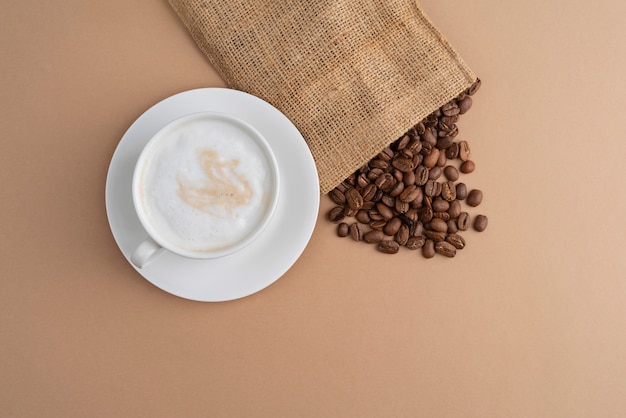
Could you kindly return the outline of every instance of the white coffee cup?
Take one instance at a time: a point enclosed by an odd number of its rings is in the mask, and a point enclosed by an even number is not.
[[[176,119],[162,128],[149,140],[137,160],[132,182],[132,194],[135,211],[148,236],[135,250],[131,257],[131,262],[141,269],[164,249],[185,258],[210,259],[224,256],[242,249],[259,236],[268,224],[276,208],[279,194],[279,174],[277,162],[270,146],[261,134],[249,124],[232,116],[215,112],[199,112]]]

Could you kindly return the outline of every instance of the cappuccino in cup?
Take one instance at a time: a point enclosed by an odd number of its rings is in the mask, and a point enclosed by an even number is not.
[[[133,256],[133,262],[141,268],[160,246],[179,255],[194,258],[214,258],[234,252],[251,242],[264,228],[270,220],[277,202],[279,189],[277,164],[271,149],[261,134],[248,124],[231,116],[212,112],[202,112],[178,119],[160,130],[148,143],[138,159],[133,179],[133,198],[136,211],[152,242],[142,243]],[[139,255],[141,245],[150,247],[142,251],[149,256]]]

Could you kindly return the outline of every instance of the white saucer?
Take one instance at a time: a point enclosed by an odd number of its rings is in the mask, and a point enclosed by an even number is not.
[[[193,260],[166,252],[142,269],[136,269],[143,277],[162,290],[186,299],[210,302],[233,300],[253,294],[267,287],[283,275],[295,262],[304,250],[312,234],[318,214],[320,196],[318,175],[310,150],[296,127],[276,108],[257,97],[235,90],[220,88],[203,88],[180,93],[163,100],[149,109],[134,122],[122,138],[115,151],[110,164],[106,184],[106,210],[112,233],[121,251],[128,260],[135,247],[147,236],[133,208],[131,192],[131,182],[135,163],[144,145],[162,126],[181,116],[200,111],[218,111],[240,118],[256,128],[265,138],[273,149],[279,166],[281,192],[276,212],[265,231],[252,243],[237,253],[213,260]]]

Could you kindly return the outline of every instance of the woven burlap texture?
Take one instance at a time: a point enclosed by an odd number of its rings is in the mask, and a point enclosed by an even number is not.
[[[320,192],[326,193],[418,122],[470,86],[477,78],[424,13],[416,0],[169,0],[199,47],[229,87],[250,93],[267,101],[284,113],[303,135],[313,155],[320,176]]]

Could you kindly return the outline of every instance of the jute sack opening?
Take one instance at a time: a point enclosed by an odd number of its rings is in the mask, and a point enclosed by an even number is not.
[[[266,100],[284,113],[297,127],[309,145],[319,172],[321,193],[326,193],[418,122],[470,86],[477,78],[423,12],[418,2],[412,0],[169,0],[199,47],[230,88],[247,92]]]

